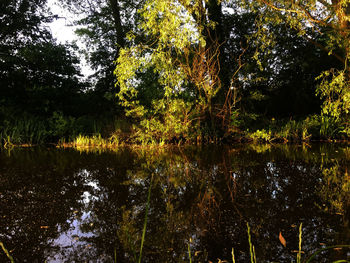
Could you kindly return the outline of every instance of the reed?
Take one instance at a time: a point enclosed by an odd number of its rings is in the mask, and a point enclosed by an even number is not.
[[[232,253],[231,251],[232,257],[232,262],[235,263],[235,261],[236,263],[234,254],[234,250],[232,247]]]
[[[299,248],[297,256],[297,263],[301,263],[301,253],[302,237],[302,224],[301,222],[299,229]]]
[[[192,239],[191,241],[191,237],[188,243],[188,250],[189,262],[192,263],[191,249],[190,246]]]
[[[6,255],[9,259],[11,263],[14,263],[14,259],[13,258],[5,247],[3,243],[1,242],[0,241],[0,245],[2,249]]]
[[[5,121],[2,127],[0,126],[1,130],[0,135],[0,146],[7,147],[14,145],[21,145],[25,144],[29,145],[36,144],[41,144],[45,142],[47,138],[48,134],[47,129],[44,122],[38,119],[32,118],[26,119],[21,119],[9,121]]]
[[[145,239],[147,224],[148,217],[148,213],[150,205],[151,191],[153,179],[153,175],[152,175],[150,184],[148,192],[146,208],[145,215],[144,224],[143,229],[141,242],[138,263],[141,263],[143,247]]]
[[[97,134],[92,136],[87,136],[79,134],[71,143],[66,144],[66,145],[75,147],[76,148],[86,147],[107,148],[113,148],[121,145],[119,137],[115,134],[108,138],[102,138],[101,134]],[[60,146],[65,146],[61,144],[60,144]]]
[[[251,263],[256,263],[256,259],[255,248],[253,244],[252,244],[250,231],[250,227],[248,221],[247,223],[247,227],[248,239],[250,251],[251,261]]]

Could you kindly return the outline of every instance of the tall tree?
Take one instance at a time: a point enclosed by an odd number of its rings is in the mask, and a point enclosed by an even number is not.
[[[216,122],[218,112],[214,100],[218,95],[221,88],[221,68],[225,59],[223,45],[224,34],[221,29],[223,15],[221,1],[177,1],[173,0],[165,1],[152,0],[146,2],[141,11],[142,19],[139,30],[145,37],[143,42],[133,41],[134,46],[122,50],[119,57],[116,72],[121,90],[119,93],[119,97],[124,106],[128,108],[128,114],[143,119],[142,125],[151,134],[161,127],[164,132],[165,138],[188,136],[190,127],[200,135],[206,133],[212,138],[217,136],[215,129],[219,127]],[[149,76],[153,71],[157,77],[157,87],[163,87],[163,97],[159,99],[159,93],[155,96],[151,107],[147,108],[141,99],[140,92],[144,84],[142,77]]]
[[[258,0],[259,1],[263,6],[265,18],[274,23],[280,23],[282,19],[287,20],[290,26],[297,30],[299,34],[303,36],[316,46],[315,47],[326,51],[337,59],[343,64],[343,68],[332,68],[322,73],[318,78],[321,82],[317,90],[317,94],[324,99],[322,113],[330,115],[341,121],[345,126],[343,131],[350,135],[349,117],[350,119],[350,69],[347,62],[350,58],[350,0],[338,0],[326,1],[320,0],[306,1]],[[315,39],[308,34],[310,28],[321,33],[322,37]]]
[[[95,72],[90,76],[93,88],[88,92],[91,96],[91,104],[94,112],[99,114],[109,112],[116,113],[120,113],[120,109],[115,95],[118,89],[116,86],[116,79],[113,73],[115,66],[114,62],[119,55],[119,50],[129,44],[126,36],[129,31],[136,28],[138,15],[137,11],[144,0],[105,0],[89,1],[66,0],[61,2],[64,8],[68,9],[79,17],[74,21],[78,28],[76,32],[86,44],[85,54],[88,62]]]
[[[79,92],[82,87],[78,82],[79,75],[78,60],[74,53],[74,47],[61,45],[56,44],[48,28],[47,23],[51,22],[56,17],[47,9],[47,0],[5,0],[0,3],[0,15],[1,19],[0,26],[0,101],[2,105],[18,110],[22,110],[36,114],[46,114],[50,115],[54,111],[74,111],[67,106],[69,100],[74,98]]]

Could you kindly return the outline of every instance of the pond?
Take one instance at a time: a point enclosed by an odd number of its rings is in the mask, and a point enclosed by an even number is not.
[[[334,245],[350,245],[350,230],[349,226],[350,210],[350,145],[320,144],[306,145],[238,145],[234,147],[214,146],[199,147],[195,146],[145,149],[141,150],[124,148],[113,151],[84,151],[50,148],[16,148],[10,151],[2,149],[0,156],[0,240],[16,262],[138,262],[141,254],[141,262],[218,262],[223,261],[232,262],[232,248],[236,262],[251,262],[250,242],[254,249],[257,262],[297,262],[300,240],[302,262],[321,249],[326,249],[315,256],[313,262],[333,262],[337,260],[350,260],[350,248],[327,248]],[[4,251],[0,248],[0,262],[10,262]]]

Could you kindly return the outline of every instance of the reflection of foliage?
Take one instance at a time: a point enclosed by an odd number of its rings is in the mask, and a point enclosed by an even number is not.
[[[344,172],[341,166],[336,162],[331,167],[323,169],[322,174],[323,174],[325,183],[323,184],[320,192],[323,199],[328,201],[331,205],[329,208],[332,212],[344,214],[347,207],[347,202],[350,202],[350,177],[347,170]]]
[[[318,146],[297,146],[281,145],[264,151],[242,146],[232,149],[213,147],[160,148],[122,149],[116,152],[103,152],[99,154],[52,150],[58,160],[54,167],[47,165],[44,170],[55,169],[45,180],[34,180],[31,185],[34,196],[48,198],[52,193],[60,197],[60,184],[64,185],[66,199],[55,201],[50,208],[48,226],[63,225],[62,233],[53,228],[41,229],[46,235],[41,239],[31,239],[41,249],[54,238],[73,227],[65,220],[84,214],[88,217],[77,221],[80,232],[76,236],[83,246],[70,249],[61,247],[60,251],[66,254],[65,260],[81,262],[86,259],[107,262],[111,261],[116,253],[117,262],[133,262],[138,257],[147,204],[148,190],[153,176],[152,188],[142,262],[189,262],[187,241],[191,238],[190,247],[195,262],[214,261],[218,258],[229,260],[234,246],[237,261],[247,262],[250,258],[246,227],[247,221],[251,227],[251,239],[254,243],[258,262],[271,261],[289,262],[297,256],[288,252],[298,248],[298,230],[296,226],[303,222],[303,249],[308,253],[317,248],[316,242],[327,242],[328,246],[340,240],[334,235],[342,228],[340,217],[318,208],[324,205],[332,207],[327,195],[320,201],[320,184],[331,194],[336,191],[340,192],[337,179],[346,184],[348,179],[340,176],[346,169],[342,162],[344,155],[340,148],[328,145]],[[31,225],[33,217],[46,219],[44,211],[39,210],[41,203],[24,203],[25,208],[33,206],[34,215],[23,216],[23,211],[5,222],[12,228],[15,224],[20,216],[22,225]],[[44,151],[41,155],[22,163],[29,172],[34,166],[42,167],[38,163],[50,163],[51,158],[45,158],[50,151]],[[0,177],[0,183],[8,188],[23,190],[21,178]],[[287,242],[287,250],[278,243],[278,232],[282,232]],[[7,167],[18,167],[9,162],[9,156],[0,155]],[[87,203],[80,204],[82,191],[89,196]],[[330,177],[329,188],[326,179],[321,177],[321,166],[325,170],[324,175]],[[25,256],[36,249],[26,243],[26,247]],[[18,153],[15,149],[11,154],[13,159],[18,161]],[[14,237],[13,244],[17,245],[23,239]],[[85,171],[85,177],[77,177],[79,171]],[[55,186],[50,188],[46,180],[52,180]],[[27,231],[28,235],[36,236],[35,231]],[[20,204],[24,199],[17,199],[13,204]],[[337,206],[344,199],[335,199]],[[342,198],[349,194],[343,190]],[[29,181],[30,172],[24,180]],[[9,249],[15,247],[9,242]],[[10,171],[2,167],[0,171]],[[338,168],[331,169],[336,163]],[[3,215],[10,212],[3,210]],[[87,252],[86,243],[90,246]]]
[[[151,225],[147,232],[145,258],[150,261],[156,258],[162,262],[177,261],[168,250],[186,252],[186,243],[182,243],[191,236],[191,251],[197,251],[195,258],[207,261],[211,259],[213,255],[220,255],[220,258],[228,258],[229,253],[222,246],[247,235],[243,231],[246,219],[254,227],[252,231],[254,239],[258,239],[257,254],[262,259],[272,258],[270,254],[264,250],[274,251],[276,260],[284,257],[283,252],[270,245],[270,236],[277,225],[282,224],[288,243],[298,245],[297,229],[292,226],[299,224],[301,220],[305,220],[305,249],[311,252],[314,245],[312,240],[314,235],[321,235],[322,221],[307,224],[309,215],[317,213],[318,209],[314,204],[319,202],[315,193],[315,180],[318,175],[318,171],[313,164],[328,164],[333,155],[327,148],[314,149],[310,153],[310,149],[284,145],[279,149],[274,148],[264,153],[248,150],[249,161],[242,156],[240,151],[233,151],[229,154],[221,155],[216,151],[207,156],[195,150],[186,150],[178,152],[174,148],[172,154],[165,150],[141,153],[138,157],[142,159],[142,165],[132,169],[130,173],[139,186],[143,180],[147,180],[147,174],[157,173],[153,198],[151,207],[158,210],[161,215],[151,214],[150,219]],[[142,222],[142,217],[133,219],[140,235]],[[277,157],[276,161],[265,166],[261,164],[261,158],[267,161]],[[292,162],[288,164],[279,162],[283,155]],[[307,155],[312,155],[307,159],[311,167],[305,166],[302,161]],[[242,250],[246,249],[246,244],[237,244],[238,249]],[[242,255],[236,256],[248,260],[250,256]],[[307,216],[304,211],[304,206],[308,207]],[[142,195],[145,199],[146,187]],[[289,207],[293,207],[293,211],[289,211]],[[136,211],[132,206],[130,211]],[[266,247],[260,243],[269,244]],[[230,225],[233,220],[235,225]]]
[[[263,153],[270,150],[272,146],[270,145],[272,144],[250,144],[249,147],[253,150],[258,153]]]
[[[124,248],[126,252],[131,252],[132,254],[131,255],[127,255],[127,257],[134,258],[135,263],[136,261],[136,252],[138,248],[139,242],[141,240],[140,233],[135,225],[134,226],[135,222],[133,218],[132,211],[130,210],[125,210],[125,206],[123,210],[122,216],[122,220],[120,223],[121,227],[118,230],[118,237],[120,240],[121,244]]]

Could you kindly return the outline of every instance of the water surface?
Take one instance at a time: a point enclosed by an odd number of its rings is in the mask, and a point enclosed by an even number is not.
[[[281,145],[277,146],[263,145],[241,145],[234,147],[195,147],[143,150],[120,149],[114,152],[83,151],[39,148],[16,149],[9,151],[3,150],[0,154],[0,238],[16,262],[115,262],[135,262],[139,256],[142,233],[145,221],[148,191],[152,187],[147,218],[146,235],[142,253],[142,262],[190,262],[188,250],[191,251],[192,262],[217,262],[222,259],[232,262],[231,252],[234,247],[236,262],[250,262],[247,222],[251,229],[251,239],[255,249],[257,262],[296,262],[299,239],[299,227],[302,222],[302,253],[303,260],[319,249],[332,245],[350,244],[349,214],[350,210],[350,146],[323,144],[319,145]],[[330,249],[320,254],[314,262],[331,262],[341,259],[350,260],[349,249]],[[0,262],[8,262],[6,255],[0,249]],[[280,243],[280,233],[286,241],[286,248]]]

